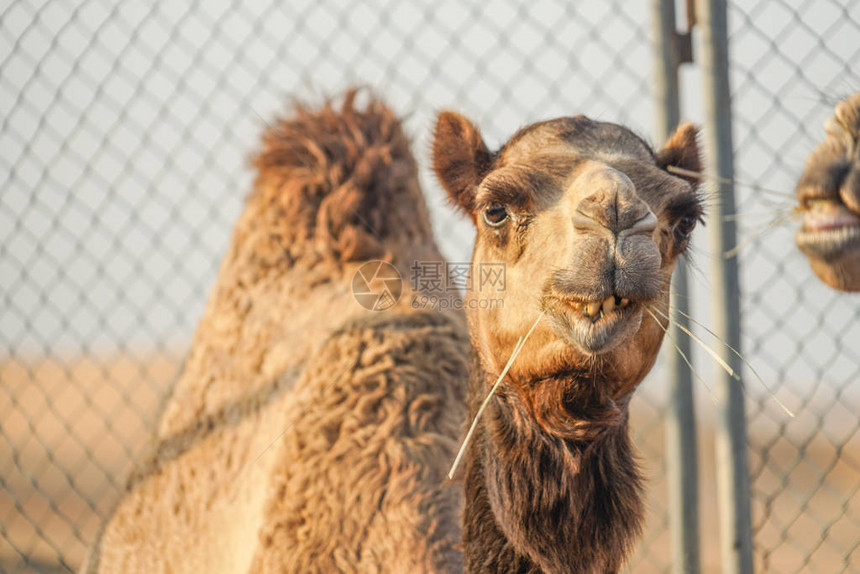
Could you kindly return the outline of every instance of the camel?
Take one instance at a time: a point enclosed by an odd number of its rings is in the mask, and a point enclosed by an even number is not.
[[[649,308],[668,305],[670,277],[703,211],[695,180],[686,180],[667,172],[667,165],[700,172],[696,129],[690,124],[681,125],[663,149],[656,152],[627,128],[578,116],[537,123],[521,129],[496,152],[489,151],[477,127],[461,115],[446,110],[437,117],[433,146],[433,168],[452,202],[469,216],[476,229],[472,269],[489,262],[507,266],[503,305],[490,309],[477,303],[466,306],[473,353],[468,395],[469,414],[474,417],[516,344],[532,325],[537,325],[483,413],[465,457],[464,547],[467,572],[618,573],[640,533],[643,521],[642,483],[628,429],[628,404],[635,389],[654,364],[666,326]],[[483,291],[475,280],[465,297],[478,301],[501,294]]]
[[[465,415],[468,351],[467,327],[461,313],[413,309],[411,284],[405,281],[400,299],[383,313],[365,309],[350,292],[356,272],[365,262],[384,261],[406,278],[414,261],[441,261],[417,179],[417,167],[398,119],[376,99],[359,108],[354,91],[347,94],[339,110],[329,104],[316,111],[299,106],[293,117],[276,122],[264,136],[262,152],[256,157],[257,178],[234,232],[181,376],[167,402],[150,452],[129,480],[126,493],[102,529],[81,572],[170,573],[323,572],[454,572],[463,570],[460,525],[462,490],[444,479]]]
[[[359,305],[350,290],[357,271],[369,262],[385,261],[405,277],[415,262],[440,261],[407,140],[392,113],[374,99],[361,111],[351,91],[338,111],[330,104],[315,112],[302,107],[267,131],[256,165],[259,174],[234,232],[183,372],[167,402],[150,452],[129,480],[127,492],[101,530],[82,572],[445,572],[472,571],[613,572],[624,563],[642,524],[641,482],[629,437],[627,411],[630,395],[654,363],[665,325],[645,315],[649,305],[666,304],[672,268],[703,211],[693,183],[667,173],[667,165],[699,170],[695,128],[685,124],[657,154],[626,128],[576,117],[535,124],[519,132],[499,151],[491,154],[470,122],[451,112],[441,114],[435,131],[434,168],[454,203],[470,215],[479,231],[472,266],[492,263],[506,266],[503,308],[477,305],[468,314],[469,331],[461,313],[412,309],[419,286],[404,284],[404,293],[381,314]],[[540,311],[546,314],[488,410],[467,458],[464,489],[444,480],[469,409],[473,413],[514,342]],[[480,281],[472,281],[467,296],[480,299]]]
[[[802,228],[797,232],[796,241],[799,248],[807,257],[813,270],[822,281],[834,289],[851,292],[860,292],[860,91],[837,104],[834,115],[825,123],[827,137],[807,158],[805,169],[798,182],[796,193],[800,208],[804,215]]]

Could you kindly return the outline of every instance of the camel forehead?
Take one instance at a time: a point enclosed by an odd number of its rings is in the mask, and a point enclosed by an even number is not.
[[[597,122],[582,116],[559,118],[530,125],[522,129],[511,138],[499,152],[499,164],[503,165],[528,163],[532,157],[550,154],[556,155],[569,154],[585,159],[589,158],[600,159],[626,158],[650,163],[654,163],[654,153],[645,141],[629,129],[619,125],[606,122]]]
[[[533,208],[542,209],[554,206],[565,192],[576,193],[593,188],[594,179],[582,175],[595,174],[612,179],[622,178],[631,182],[639,196],[646,201],[655,213],[661,213],[674,198],[681,197],[691,201],[698,201],[695,191],[688,183],[666,172],[657,166],[653,153],[644,141],[630,131],[613,124],[603,124],[619,129],[608,132],[578,131],[579,139],[573,139],[557,125],[542,125],[526,133],[518,133],[499,153],[495,167],[482,181],[477,194],[477,204],[487,204],[497,201],[511,205],[529,205]]]

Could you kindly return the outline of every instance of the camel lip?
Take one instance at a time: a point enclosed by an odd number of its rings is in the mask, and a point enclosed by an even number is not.
[[[796,242],[799,249],[807,256],[826,260],[837,258],[848,252],[856,251],[860,246],[860,215],[852,211],[842,202],[831,198],[827,199],[818,198],[802,203],[803,223],[796,235]]]
[[[558,297],[552,297],[546,307],[551,328],[559,338],[589,355],[599,355],[610,351],[627,339],[627,335],[635,331],[641,322],[642,312],[642,303],[627,301],[624,307],[618,306],[604,313],[603,308],[594,316],[589,315],[585,304]]]
[[[796,242],[799,249],[808,256],[828,261],[839,258],[846,254],[860,250],[860,219],[855,223],[837,225],[830,227],[821,227],[810,229],[804,225],[796,234]]]
[[[569,308],[574,312],[582,314],[594,323],[613,312],[626,308],[631,305],[630,299],[614,293],[602,298],[584,299],[566,296],[555,291],[551,296],[561,304]]]
[[[807,186],[797,190],[795,197],[798,205],[797,209],[804,212],[812,209],[819,205],[832,204],[841,205],[842,203],[838,191],[824,189],[820,187],[811,186]]]
[[[817,198],[812,200],[804,201],[799,209],[803,216],[803,228],[808,231],[814,231],[825,230],[860,224],[860,214],[856,213],[850,209],[841,201],[831,198]]]

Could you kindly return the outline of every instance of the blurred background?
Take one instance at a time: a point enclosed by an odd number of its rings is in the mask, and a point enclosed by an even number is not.
[[[474,1],[292,0],[288,2],[143,2],[8,0],[0,3],[0,420],[0,572],[63,572],[77,569],[101,522],[123,491],[125,477],[154,427],[160,404],[178,373],[253,175],[248,162],[268,121],[287,112],[295,99],[318,103],[354,84],[370,86],[406,119],[440,245],[451,262],[469,261],[473,233],[448,206],[428,167],[429,134],[434,113],[443,108],[460,110],[480,125],[490,146],[500,144],[520,125],[554,116],[579,114],[627,125],[653,142],[655,123],[652,17],[646,2]],[[756,572],[860,572],[860,298],[831,291],[819,283],[794,247],[791,193],[806,156],[824,136],[823,123],[838,100],[860,88],[860,3],[849,0],[752,0],[729,5],[729,35],[737,198],[738,254],[716,252],[700,229],[690,256],[690,306],[698,322],[712,324],[710,270],[715,261],[736,255],[740,269],[742,343],[745,359],[796,416],[790,419],[751,373],[744,372]],[[629,570],[666,573],[671,567],[664,418],[668,395],[664,357],[634,397],[634,430],[649,483],[649,525]],[[694,351],[700,468],[702,571],[720,571],[713,455],[715,406],[708,389],[717,372],[707,353]],[[681,117],[702,122],[702,79],[696,63],[681,68]],[[702,328],[698,335],[719,347]],[[693,31],[694,63],[699,44]]]

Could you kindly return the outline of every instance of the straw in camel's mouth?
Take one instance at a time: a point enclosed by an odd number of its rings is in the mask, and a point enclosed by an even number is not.
[[[799,248],[808,255],[826,260],[839,257],[849,251],[860,249],[860,216],[849,210],[843,203],[830,200],[815,200],[805,203],[803,227],[796,234],[796,241]]]

